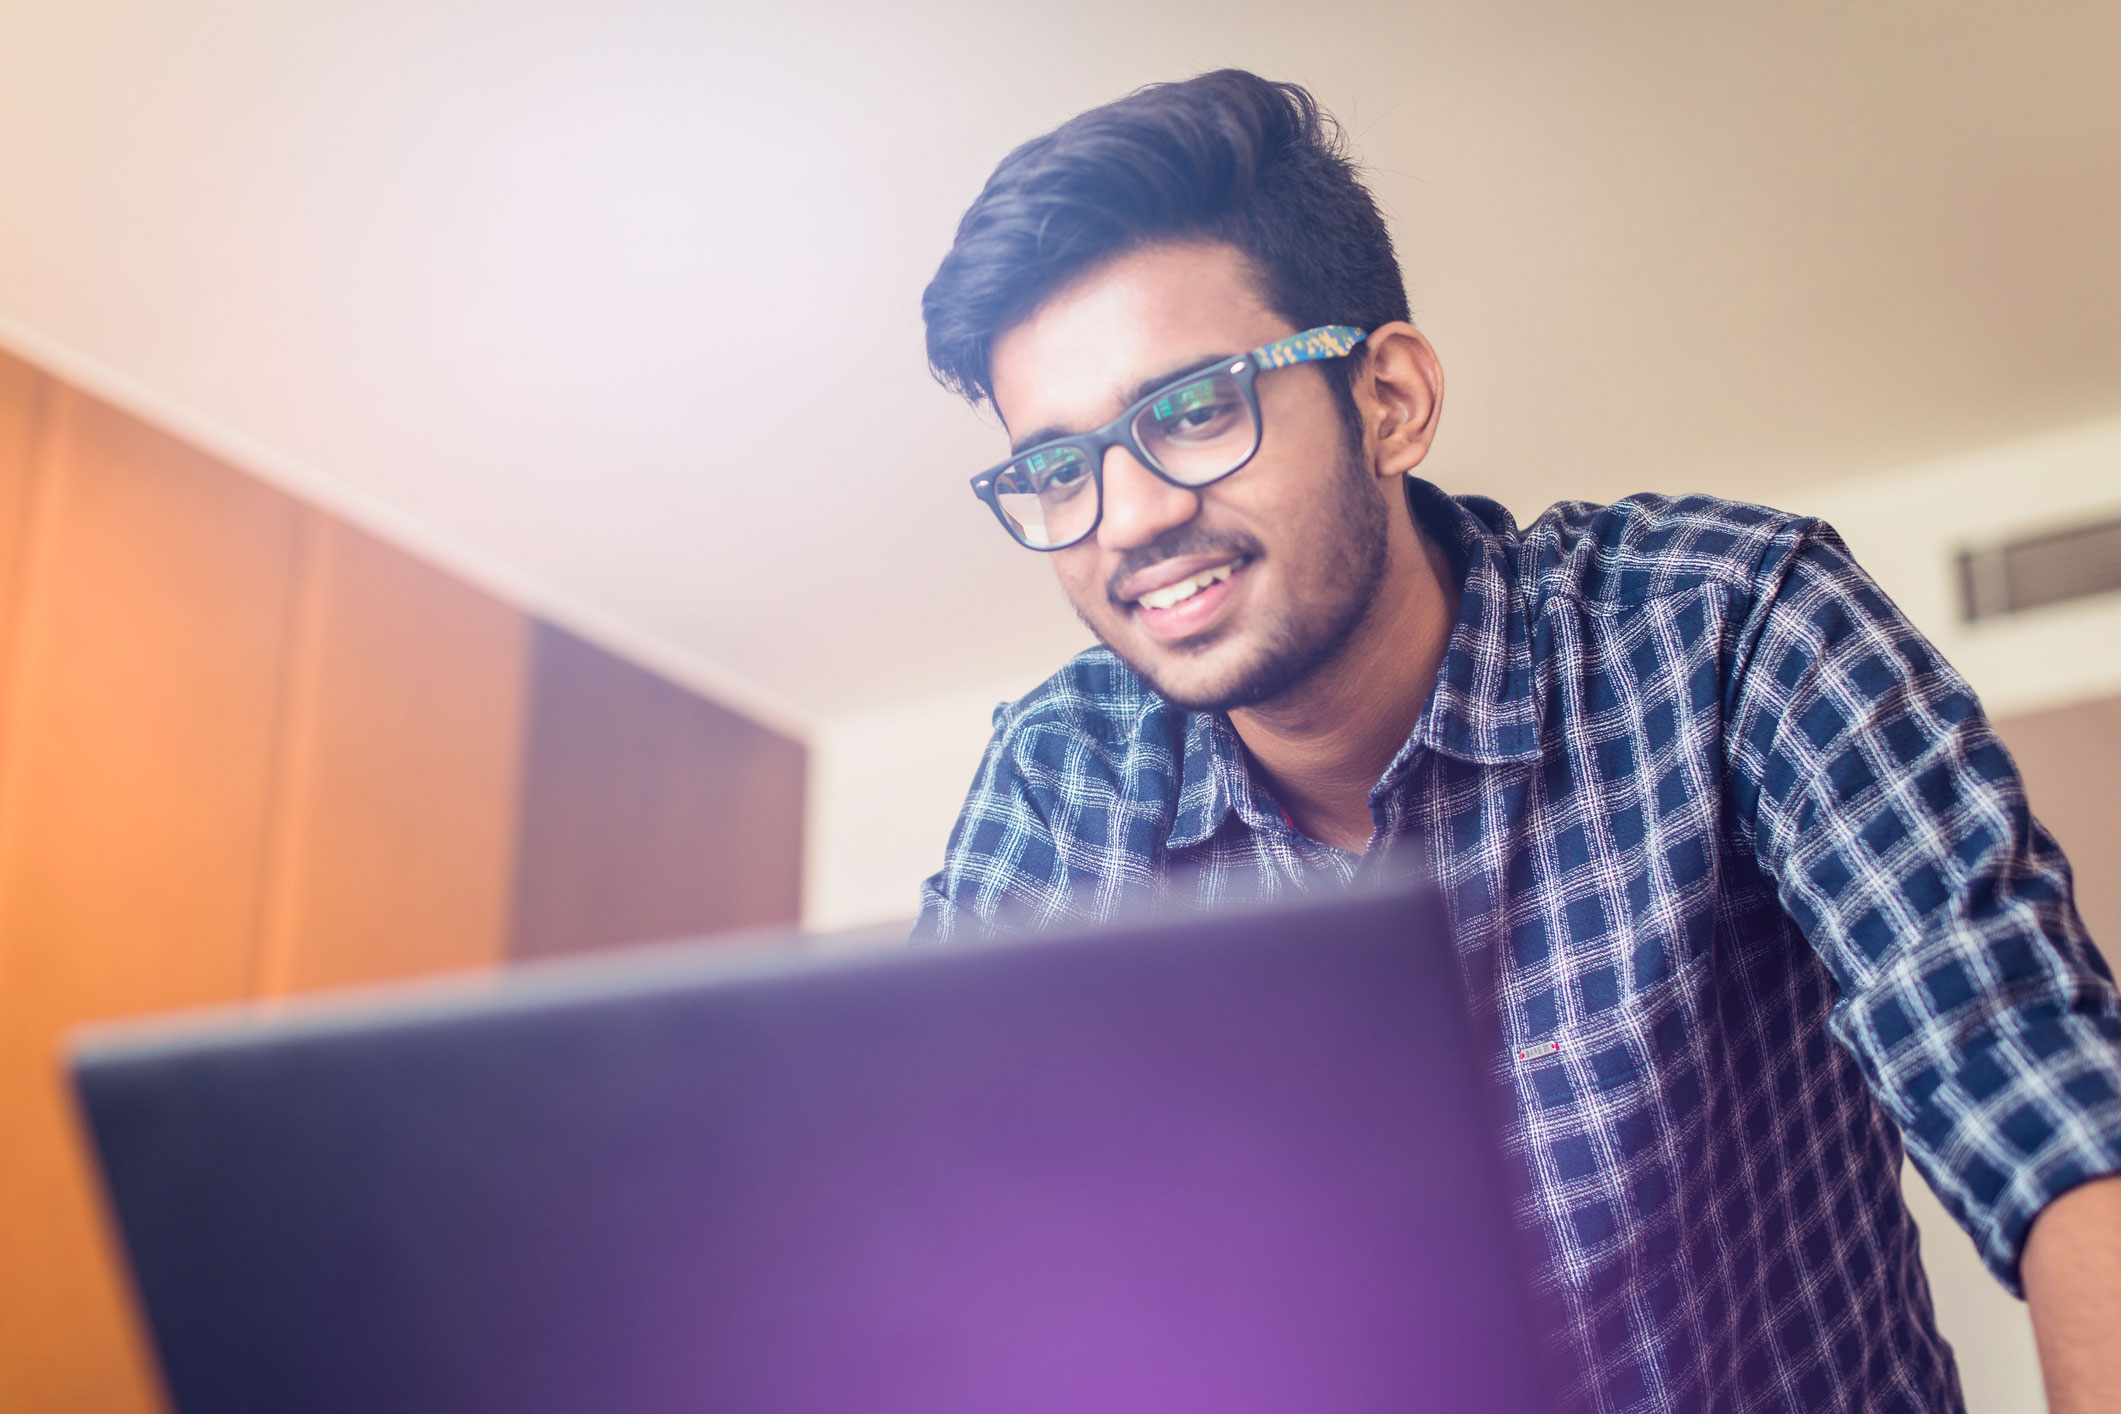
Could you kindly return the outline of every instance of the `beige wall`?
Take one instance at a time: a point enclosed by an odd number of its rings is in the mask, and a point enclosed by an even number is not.
[[[2112,963],[2121,961],[2121,695],[1999,720],[1998,729],[2024,776],[2035,815],[2058,839],[2073,862],[2078,906],[2090,931]]]

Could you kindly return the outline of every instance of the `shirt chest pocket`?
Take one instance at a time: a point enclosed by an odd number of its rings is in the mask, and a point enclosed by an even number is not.
[[[1582,1136],[1612,1159],[1632,1160],[1661,1135],[1686,1129],[1697,1116],[1706,1093],[1696,1048],[1696,1018],[1705,1014],[1711,986],[1711,959],[1704,955],[1601,1008],[1571,1006],[1539,1035],[1513,1034],[1506,1061],[1532,1148],[1570,1136]]]
[[[1678,1258],[1688,1176],[1700,1169],[1706,1137],[1706,1091],[1693,1044],[1691,1019],[1710,971],[1705,958],[1591,1016],[1570,1017],[1546,1038],[1516,1041],[1508,1056],[1520,1109],[1520,1150],[1536,1193],[1530,1214],[1547,1232],[1559,1286],[1589,1293],[1622,1273],[1641,1278]]]

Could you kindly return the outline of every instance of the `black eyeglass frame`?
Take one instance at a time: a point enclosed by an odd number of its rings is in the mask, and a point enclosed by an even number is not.
[[[1104,454],[1113,446],[1123,446],[1156,477],[1183,490],[1200,490],[1242,470],[1256,455],[1263,438],[1263,420],[1255,386],[1260,373],[1297,364],[1347,356],[1368,336],[1366,331],[1350,326],[1328,325],[1298,333],[1251,351],[1214,360],[1173,379],[1142,397],[1105,425],[1087,432],[1050,440],[1027,447],[971,479],[971,490],[988,506],[1012,540],[1031,551],[1051,553],[1074,546],[1097,532],[1105,509],[1102,477]],[[1217,373],[1235,378],[1252,420],[1252,444],[1243,457],[1229,469],[1200,481],[1181,481],[1162,468],[1133,433],[1134,421],[1152,404],[1186,384]],[[1085,455],[1098,499],[1096,514],[1082,533],[1057,545],[1034,545],[1024,539],[1016,522],[1000,505],[998,486],[1001,474],[1033,454],[1075,448]]]

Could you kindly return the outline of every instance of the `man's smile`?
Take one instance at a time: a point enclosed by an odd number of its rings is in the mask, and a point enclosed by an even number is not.
[[[1150,609],[1168,609],[1214,584],[1229,578],[1238,566],[1232,561],[1189,578],[1141,595],[1137,602]]]
[[[1226,553],[1216,557],[1195,556],[1166,561],[1130,578],[1124,586],[1126,593],[1115,597],[1131,608],[1137,621],[1151,636],[1171,643],[1196,636],[1215,621],[1241,585],[1241,577],[1253,561],[1250,555]]]

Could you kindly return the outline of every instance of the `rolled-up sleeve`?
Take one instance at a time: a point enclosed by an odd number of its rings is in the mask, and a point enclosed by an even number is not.
[[[1799,521],[1768,549],[1734,654],[1727,706],[1727,751],[1737,826],[1840,988],[1830,1025],[1903,1131],[1910,1156],[1998,1277],[2016,1293],[2020,1255],[2033,1220],[2047,1203],[2085,1180],[2121,1170],[2121,1014],[2111,973],[2078,917],[2067,859],[2030,813],[2020,777],[1968,687],[1859,568],[1828,526]]]

